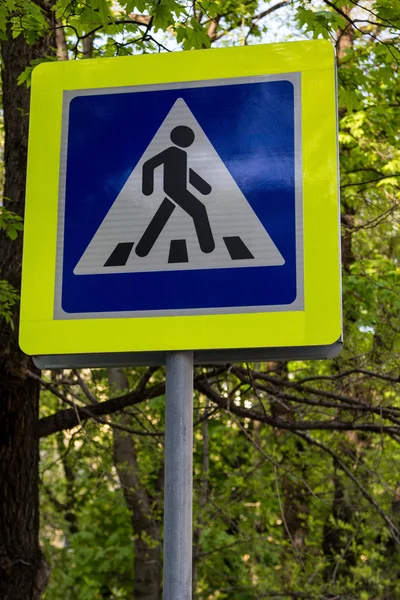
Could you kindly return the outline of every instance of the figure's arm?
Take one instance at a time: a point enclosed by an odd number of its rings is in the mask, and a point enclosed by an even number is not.
[[[154,170],[164,162],[164,152],[162,152],[148,160],[143,164],[142,175],[142,191],[144,195],[149,196],[153,193],[154,189]]]
[[[199,175],[193,170],[189,167],[189,180],[190,184],[198,190],[201,194],[206,195],[210,194],[212,190],[212,187]]]

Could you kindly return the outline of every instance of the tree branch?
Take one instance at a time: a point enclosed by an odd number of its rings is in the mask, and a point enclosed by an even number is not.
[[[366,500],[371,504],[387,525],[392,536],[396,543],[400,545],[400,531],[383,510],[380,506],[373,498],[359,480],[355,477],[351,471],[329,447],[305,434],[299,431],[294,430],[293,433],[306,441],[310,444],[315,446],[321,449],[330,456],[331,456],[337,465],[359,489]]]
[[[381,424],[363,423],[358,423],[354,421],[340,421],[328,419],[323,421],[294,421],[290,422],[278,417],[273,417],[265,413],[259,411],[238,406],[216,392],[205,381],[196,381],[195,388],[206,396],[219,406],[242,418],[247,418],[265,423],[276,428],[289,431],[308,431],[312,430],[331,431],[361,431],[381,434],[386,433],[394,437],[395,441],[399,441],[400,432],[400,428],[395,426],[386,426]]]
[[[54,414],[39,420],[39,437],[46,437],[58,431],[73,428],[81,422],[91,418],[112,414],[119,411],[128,406],[134,405],[149,399],[157,397],[165,393],[165,383],[160,384],[140,391],[135,390],[121,396],[87,407],[78,407],[70,409],[61,410]]]
[[[293,0],[283,0],[276,4],[259,14],[254,16],[250,24],[250,29],[253,31],[259,21],[279,9],[290,4]],[[241,26],[242,24],[242,18],[238,19],[226,29],[213,36],[215,37],[211,38],[212,43],[213,42],[218,40],[228,33]],[[250,32],[246,35],[246,40],[250,33]]]

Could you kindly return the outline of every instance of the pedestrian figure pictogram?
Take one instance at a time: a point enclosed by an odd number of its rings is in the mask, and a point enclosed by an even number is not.
[[[280,266],[285,262],[283,257],[184,100],[180,97],[173,105],[112,205],[74,270],[75,275],[88,274],[121,273],[265,266]]]
[[[148,255],[172,214],[176,204],[184,210],[193,220],[200,247],[205,254],[214,251],[215,245],[206,208],[203,203],[188,190],[188,172],[190,184],[199,192],[204,195],[211,194],[212,188],[198,173],[188,166],[188,153],[182,149],[192,146],[196,136],[190,127],[182,125],[174,128],[170,135],[171,140],[175,145],[168,148],[145,162],[143,166],[142,191],[145,196],[151,196],[154,191],[154,170],[163,165],[163,188],[166,195],[139,242],[136,248],[136,254],[142,258]]]

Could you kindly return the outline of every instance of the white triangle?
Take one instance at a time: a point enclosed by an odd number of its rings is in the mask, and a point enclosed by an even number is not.
[[[251,207],[183,99],[179,98],[173,106],[120,192],[74,270],[75,274],[97,274],[227,268],[258,266],[276,266],[284,264],[284,259]],[[154,170],[154,192],[150,197],[142,194],[142,167],[147,160],[173,145],[170,138],[171,131],[178,125],[191,127],[195,135],[195,142],[187,149],[189,166],[212,186],[210,195],[203,195],[188,183],[188,188],[206,207],[215,243],[215,249],[210,253],[204,253],[200,248],[193,220],[184,210],[177,205],[168,221],[148,255],[144,257],[136,256],[135,248],[166,195],[163,190],[163,165]],[[125,265],[117,266],[104,266],[119,243],[134,243]],[[238,236],[254,258],[232,259],[224,240]],[[168,263],[171,240],[186,240],[188,262]]]

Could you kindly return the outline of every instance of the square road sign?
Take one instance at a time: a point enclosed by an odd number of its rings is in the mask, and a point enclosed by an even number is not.
[[[340,277],[334,56],[332,47],[324,41],[317,41],[194,52],[44,64],[34,70],[32,90],[20,340],[22,349],[32,355],[68,355],[62,364],[96,364],[96,359],[73,359],[73,355],[95,355],[192,349],[200,351],[243,349],[288,349],[300,358],[306,348],[325,350],[341,337]]]

